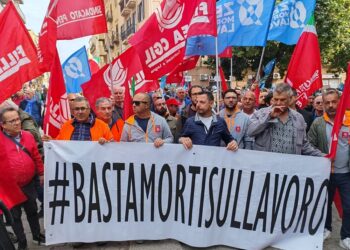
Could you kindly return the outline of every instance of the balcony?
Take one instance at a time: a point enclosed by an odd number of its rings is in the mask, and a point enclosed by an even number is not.
[[[111,39],[111,43],[115,44],[116,45],[120,44],[119,43],[119,33],[113,31],[112,34]]]
[[[130,9],[134,9],[136,5],[136,0],[125,0],[125,7]]]
[[[121,33],[121,38],[124,44],[125,44],[125,40],[127,45],[127,41],[130,36],[135,33],[135,26],[134,24],[128,27],[127,28],[126,30],[122,30]]]
[[[113,22],[113,17],[111,9],[110,11],[109,9],[106,13],[106,18],[107,22]]]

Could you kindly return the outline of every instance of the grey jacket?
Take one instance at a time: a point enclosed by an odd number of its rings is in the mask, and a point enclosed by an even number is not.
[[[247,131],[249,122],[249,116],[244,113],[241,111],[237,112],[234,118],[226,116],[225,109],[224,109],[219,112],[219,116],[224,119],[232,136],[236,140],[239,147],[239,148],[246,149],[253,149],[253,146],[254,138],[252,138],[247,135]],[[234,125],[229,124],[231,119],[234,119]]]
[[[173,143],[173,136],[167,123],[164,118],[152,112],[151,111],[151,116],[148,122],[147,128],[147,132],[146,134],[138,124],[134,116],[130,116],[125,122],[122,133],[121,137],[121,141],[128,142],[154,142],[158,137],[166,142],[165,143]]]
[[[272,126],[273,124],[278,122],[277,118],[273,119],[270,118],[271,107],[267,107],[256,111],[250,119],[247,132],[248,136],[255,137],[254,150],[263,151],[271,151]],[[289,115],[293,121],[295,129],[296,140],[295,138],[294,142],[295,154],[304,155],[321,156],[325,156],[319,150],[314,148],[310,143],[307,138],[306,133],[306,124],[301,114],[296,111],[289,109]]]

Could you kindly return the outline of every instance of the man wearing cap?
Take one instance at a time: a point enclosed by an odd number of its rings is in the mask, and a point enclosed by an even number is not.
[[[169,98],[166,102],[167,107],[169,112],[171,116],[176,117],[177,117],[179,104],[177,100],[174,98]]]
[[[166,120],[169,127],[173,136],[175,136],[176,128],[176,118],[173,116],[171,116],[167,108],[166,103],[164,99],[157,99],[154,104],[155,113],[156,113],[161,116]]]

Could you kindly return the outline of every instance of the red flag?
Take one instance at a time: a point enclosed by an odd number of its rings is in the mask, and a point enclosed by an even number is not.
[[[219,54],[219,58],[232,58],[233,54],[232,53],[232,47],[230,46],[226,48],[223,52]]]
[[[56,23],[57,13],[57,7],[56,9],[57,0],[51,0],[49,4],[48,9],[39,34],[38,51],[38,56],[40,64],[40,68],[45,72],[49,72],[51,68],[56,56],[57,27]]]
[[[13,94],[20,90],[24,83],[41,75],[42,73],[39,69],[39,63],[37,57],[37,52],[34,44],[17,11],[12,1],[9,2],[0,14],[0,38],[1,36],[0,45],[0,104]]]
[[[6,139],[3,133],[3,132],[0,131],[0,160],[1,158],[0,170],[1,174],[0,175],[0,200],[3,201],[7,208],[10,209],[18,204],[22,203],[23,202],[27,199],[26,197],[21,190],[21,189],[12,178],[12,174],[8,166],[9,166],[8,160],[6,152],[6,146],[3,144]]]
[[[47,134],[54,138],[57,136],[63,123],[70,119],[70,110],[68,101],[66,91],[61,64],[59,58],[57,50],[56,55],[51,69],[50,82],[47,96],[46,105],[46,110],[44,118],[44,127],[46,134]]]
[[[211,35],[215,35],[217,31],[216,22],[210,22],[214,17],[216,20],[216,14],[212,15],[217,10],[211,6],[216,2],[212,0],[185,0],[179,1],[163,0],[161,4],[141,28],[129,41],[135,48],[141,60],[146,78],[151,79],[157,79],[172,71],[178,64],[182,62],[185,52],[186,39],[187,35]],[[207,28],[212,26],[215,28]],[[196,27],[198,28],[196,32]]]
[[[334,159],[336,155],[336,153],[338,142],[338,135],[341,128],[343,124],[343,122],[346,118],[349,119],[350,105],[350,62],[348,65],[347,71],[347,75],[345,83],[343,92],[339,102],[336,114],[334,121],[334,124],[332,132],[332,139],[329,156],[328,154],[327,156],[329,158]]]
[[[289,64],[287,73],[286,78],[286,82],[298,92],[298,98],[296,104],[299,108],[303,108],[307,104],[308,96],[312,95],[314,92],[322,87],[321,62],[320,50],[316,30],[314,24],[313,16],[307,25],[298,41],[293,53],[291,60]]]
[[[228,88],[227,84],[223,70],[221,66],[219,66],[219,71],[221,82],[221,87],[223,92],[226,92],[224,91],[228,90]]]
[[[125,92],[124,109],[124,118],[128,118],[128,114],[132,114],[131,96],[130,91],[133,76],[135,80],[135,87],[136,93],[147,90],[149,91],[154,90],[155,86],[158,90],[159,86],[155,85],[153,81],[146,80],[141,63],[133,47],[131,47],[123,53],[110,64],[103,67],[100,71],[93,75],[90,81],[81,85],[85,97],[89,100],[91,107],[94,107],[96,100],[101,97],[109,97],[111,93],[111,83],[115,86],[124,86],[126,90]],[[134,60],[130,60],[131,57]]]
[[[99,64],[93,59],[89,59],[88,61],[89,63],[91,74],[92,75],[96,73],[100,70]]]
[[[103,33],[107,33],[107,27],[105,13],[105,9],[103,0],[91,0],[75,1],[59,0],[57,4],[57,40],[68,40],[85,36]]]
[[[166,82],[169,83],[179,83],[182,81],[183,77],[183,71],[190,70],[196,67],[199,57],[200,56],[191,56],[181,62],[175,69],[171,71],[167,77]]]

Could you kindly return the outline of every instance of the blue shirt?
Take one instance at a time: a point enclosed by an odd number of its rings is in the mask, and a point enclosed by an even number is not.
[[[194,116],[187,119],[183,129],[181,137],[190,137],[193,144],[198,145],[216,146],[220,146],[222,139],[226,145],[234,139],[230,133],[226,124],[224,120],[217,116],[213,115],[213,119],[212,123],[210,127],[207,131],[203,122],[199,120],[198,113]]]

